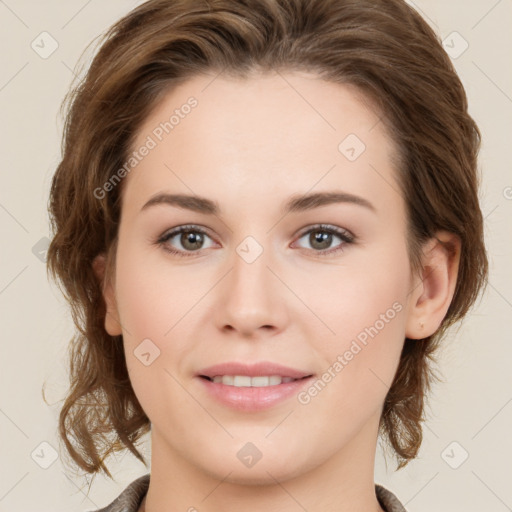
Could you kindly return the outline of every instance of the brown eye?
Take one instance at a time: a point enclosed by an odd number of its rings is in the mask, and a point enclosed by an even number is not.
[[[166,233],[160,237],[157,243],[163,246],[164,249],[173,254],[183,256],[191,255],[190,253],[198,252],[202,249],[208,248],[212,246],[212,244],[206,247],[205,244],[206,239],[211,239],[207,233],[198,227],[192,226],[182,226]]]
[[[331,246],[333,239],[333,233],[328,233],[324,231],[313,231],[309,233],[309,242],[312,247],[316,249],[323,250],[327,249]]]
[[[347,231],[340,228],[320,225],[321,226],[316,226],[303,233],[299,239],[306,239],[310,247],[309,248],[320,255],[328,255],[343,250],[343,247],[354,242],[354,237]],[[341,242],[332,247],[337,237]]]
[[[180,242],[185,249],[194,251],[195,250],[200,249],[204,241],[204,234],[192,231],[182,231],[180,238]]]

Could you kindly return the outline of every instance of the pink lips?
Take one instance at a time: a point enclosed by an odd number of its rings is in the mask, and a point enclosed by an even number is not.
[[[253,364],[247,364],[232,362],[228,362],[206,368],[197,373],[197,377],[210,397],[224,405],[244,412],[259,411],[269,408],[297,395],[301,389],[310,383],[312,374],[270,362],[261,362]],[[277,375],[297,379],[293,381],[265,387],[237,387],[214,382],[207,380],[219,375],[246,376],[252,377]]]
[[[305,372],[273,363],[263,361],[252,364],[246,364],[234,362],[229,362],[215,365],[204,369],[197,373],[198,375],[206,376],[212,378],[218,375],[241,375],[255,377],[255,376],[276,375],[298,379],[311,375],[310,373]]]

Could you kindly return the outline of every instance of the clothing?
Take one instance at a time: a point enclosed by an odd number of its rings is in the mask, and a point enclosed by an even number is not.
[[[146,494],[149,487],[150,474],[146,474],[135,480],[125,488],[122,492],[112,503],[105,507],[94,512],[137,512],[143,499]],[[375,487],[378,500],[382,508],[387,512],[406,512],[406,510],[393,493],[380,485],[376,484]]]

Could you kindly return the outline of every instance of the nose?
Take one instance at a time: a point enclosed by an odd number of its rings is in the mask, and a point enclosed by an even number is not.
[[[286,288],[276,275],[278,272],[272,268],[271,258],[266,254],[270,251],[264,251],[252,262],[241,253],[235,251],[230,261],[232,264],[231,269],[223,280],[221,289],[217,297],[218,303],[216,309],[218,327],[225,331],[235,331],[239,336],[248,337],[260,336],[266,332],[272,335],[282,331],[285,327],[288,320],[285,294]]]

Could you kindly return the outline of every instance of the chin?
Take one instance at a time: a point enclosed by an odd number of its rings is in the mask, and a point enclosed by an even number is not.
[[[284,482],[299,475],[302,471],[295,464],[294,466],[279,464],[274,465],[270,464],[263,465],[261,460],[257,465],[251,468],[233,467],[229,469],[222,475],[218,475],[215,477],[227,483],[238,485],[251,486],[274,486],[277,482]],[[229,473],[229,476],[225,476]]]
[[[283,453],[283,449],[277,447],[278,453],[269,453],[270,448],[262,448],[261,458],[248,467],[243,461],[244,449],[228,450],[229,456],[212,455],[206,461],[204,457],[198,462],[200,468],[214,479],[237,485],[256,486],[274,486],[277,482],[284,482],[299,476],[313,468],[322,461],[312,461],[298,459],[296,452]]]

